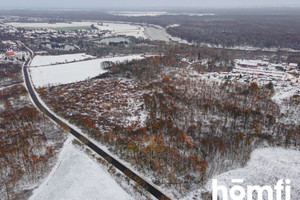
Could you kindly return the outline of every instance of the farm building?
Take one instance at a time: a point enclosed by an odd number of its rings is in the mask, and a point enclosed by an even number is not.
[[[288,66],[289,69],[297,69],[298,65],[297,63],[290,63]]]
[[[267,67],[269,66],[269,62],[261,61],[259,63],[258,61],[258,66]]]
[[[8,56],[14,56],[14,51],[10,50],[8,50],[7,53]]]
[[[257,62],[249,61],[245,60],[246,61],[242,60],[244,61],[241,61],[238,63],[237,64],[242,67],[254,68],[258,67],[258,63]]]

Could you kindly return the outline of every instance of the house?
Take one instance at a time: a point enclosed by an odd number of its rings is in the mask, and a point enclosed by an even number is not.
[[[255,68],[259,67],[258,66],[258,63],[256,62],[244,60],[242,61],[241,61],[238,63],[237,64],[242,67]]]
[[[7,53],[8,56],[14,56],[14,52],[12,50],[8,50]]]
[[[291,63],[285,68],[288,70],[292,70],[297,69],[298,65],[297,63]]]
[[[298,63],[290,63],[288,67],[291,69],[297,69],[298,65]]]
[[[258,62],[258,66],[267,67],[268,67],[269,63],[270,62],[260,61]]]

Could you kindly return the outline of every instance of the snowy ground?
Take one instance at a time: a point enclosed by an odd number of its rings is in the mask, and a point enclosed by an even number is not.
[[[244,179],[244,183],[240,184],[245,188],[249,185],[251,186],[256,185],[265,186],[263,185],[271,186],[273,189],[277,181],[281,179],[285,180],[290,178],[291,182],[291,199],[293,200],[300,199],[300,151],[293,150],[289,149],[277,148],[264,148],[262,149],[257,149],[252,153],[251,158],[246,167],[233,170],[224,173],[216,176],[212,179],[218,179],[218,185],[223,185],[230,189],[233,186],[238,184],[234,183],[230,183],[232,179]],[[193,195],[197,195],[199,200],[201,189],[186,198],[187,199],[193,199]],[[212,183],[210,180],[206,186],[205,186],[208,191],[212,192]],[[282,199],[285,199],[283,195]]]
[[[101,68],[101,63],[105,61],[119,62],[123,62],[127,60],[142,59],[142,55],[133,55],[129,56],[117,57],[96,59],[87,61],[77,62],[72,63],[55,65],[39,67],[35,67],[30,69],[31,76],[35,87],[42,87],[50,85],[57,85],[71,83],[85,80],[99,75],[106,72],[106,71]]]
[[[93,56],[85,54],[86,53],[80,53],[78,54],[58,55],[41,56],[39,55],[35,56],[33,60],[32,61],[31,66],[37,66],[50,65],[63,63],[68,62],[70,62],[84,60],[91,58],[95,58]]]
[[[145,33],[146,37],[152,40],[166,41],[166,42],[170,40],[171,36],[165,32],[166,31],[162,28],[158,28],[151,26],[147,26],[143,27],[145,28]]]
[[[119,16],[123,16],[134,17],[149,16],[158,16],[165,15],[168,13],[166,12],[136,12],[134,11],[130,12],[124,11],[118,12],[112,11],[108,13],[114,15]]]
[[[209,13],[188,13],[182,12],[184,13],[178,12],[167,12],[163,11],[159,12],[153,12],[149,11],[143,12],[129,11],[131,12],[126,11],[122,11],[118,12],[114,11],[110,11],[112,12],[108,12],[109,14],[118,16],[122,16],[135,17],[148,16],[152,17],[154,16],[171,15],[178,15],[195,16],[212,16],[215,14]]]
[[[100,30],[106,31],[111,31],[111,34],[114,35],[121,35],[132,36],[137,38],[142,37],[142,38],[146,38],[146,37],[144,33],[144,29],[142,26],[125,23],[101,23],[95,26]]]
[[[71,143],[71,139],[68,139],[59,157],[57,164],[41,186],[35,190],[30,200],[41,200],[39,199],[48,200],[58,199],[75,200],[102,200],[107,199],[114,200],[126,200],[133,199],[129,194],[124,191],[107,172],[102,169],[100,164],[95,162],[84,153],[79,150]]]
[[[276,93],[275,94],[272,98],[272,100],[278,103],[278,104],[282,103],[283,100],[287,100],[288,99],[292,96],[295,95],[299,95],[300,93],[300,87],[299,89],[300,84],[298,84],[294,86],[290,85],[282,86],[279,88],[275,88]]]

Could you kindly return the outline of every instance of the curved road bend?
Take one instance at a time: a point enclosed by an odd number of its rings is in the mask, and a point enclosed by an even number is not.
[[[32,99],[35,104],[41,111],[58,124],[67,130],[75,137],[82,142],[87,146],[93,150],[108,162],[121,171],[128,177],[133,180],[137,183],[143,188],[150,193],[155,197],[160,200],[168,200],[172,199],[170,198],[152,184],[141,177],[121,163],[116,159],[104,151],[92,142],[86,137],[81,134],[75,130],[59,119],[48,110],[41,104],[34,91],[33,87],[30,82],[28,73],[27,66],[31,59],[29,58],[25,63],[23,66],[23,70],[25,81],[26,86],[29,93]],[[32,58],[33,54],[33,53],[28,49]]]

